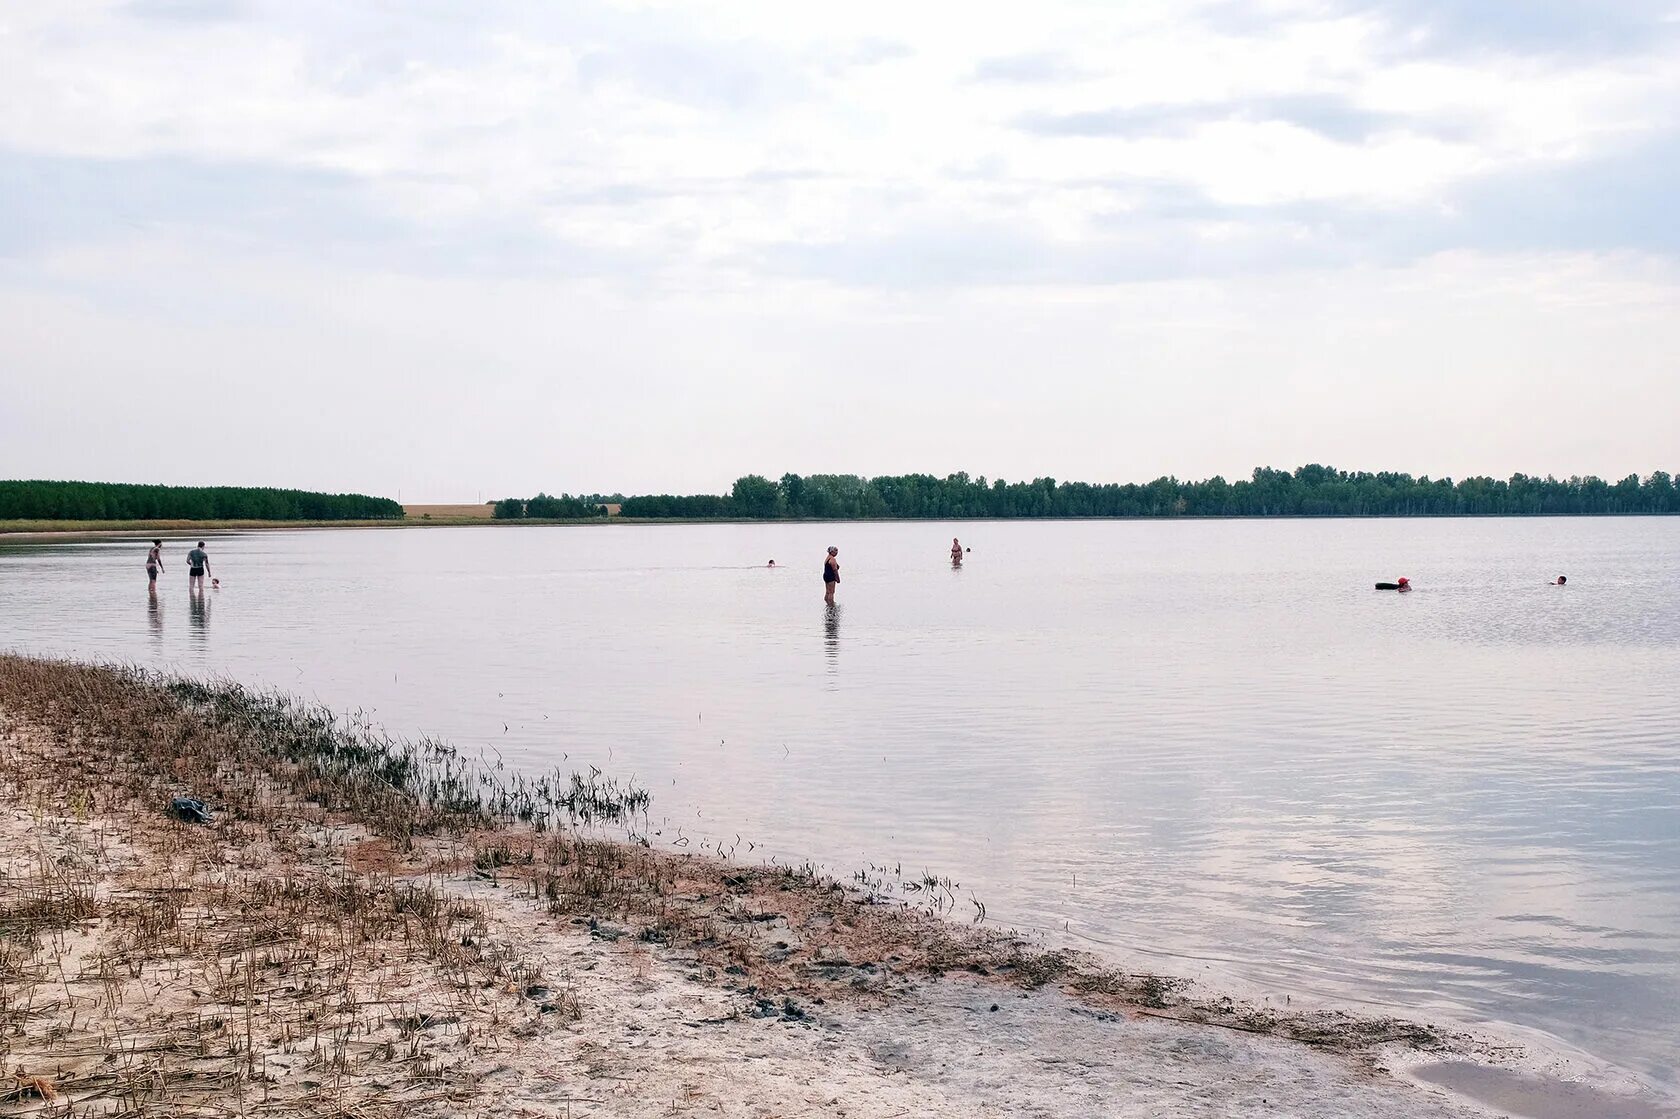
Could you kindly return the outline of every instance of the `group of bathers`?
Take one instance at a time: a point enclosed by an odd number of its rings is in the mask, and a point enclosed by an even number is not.
[[[208,556],[204,549],[204,545],[201,540],[196,547],[189,551],[187,557],[189,579],[201,579],[206,575],[208,564]],[[154,540],[146,559],[145,565],[149,582],[155,584],[158,575],[162,569],[161,550],[161,540]]]

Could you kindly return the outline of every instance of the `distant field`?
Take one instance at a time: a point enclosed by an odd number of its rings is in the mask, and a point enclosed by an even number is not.
[[[431,519],[491,519],[494,508],[488,504],[408,504],[403,507],[407,518],[412,520],[427,517]]]

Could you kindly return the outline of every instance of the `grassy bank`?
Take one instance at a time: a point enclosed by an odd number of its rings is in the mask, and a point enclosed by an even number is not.
[[[86,537],[147,539],[165,534],[177,536],[218,532],[280,531],[302,529],[400,529],[425,527],[579,525],[606,523],[599,519],[581,520],[497,520],[480,517],[435,517],[397,520],[273,521],[236,520],[195,521],[185,520],[149,521],[76,521],[0,520],[0,539],[58,539]]]
[[[647,793],[593,774],[520,777],[464,757],[440,741],[403,739],[283,695],[118,669],[0,655],[0,870],[0,1063],[17,1072],[11,1092],[0,1089],[0,1115],[73,1106],[76,1114],[507,1115],[512,1103],[549,1102],[517,1114],[785,1114],[732,1098],[748,1072],[723,1059],[713,1080],[693,1082],[691,1068],[772,1028],[871,1029],[867,1015],[901,1013],[942,975],[969,999],[1072,998],[1090,1025],[1171,1017],[1219,1033],[1291,1040],[1339,1054],[1453,1047],[1454,1040],[1426,1026],[1333,1013],[1284,1013],[1199,994],[1178,979],[1117,970],[1081,953],[1041,950],[1015,934],[944,918],[969,902],[937,877],[844,885],[808,867],[754,866],[649,846]],[[757,1069],[769,1094],[781,1077],[832,1077],[884,1102],[851,1115],[897,1115],[910,1096],[859,1074],[817,1034],[786,1041],[810,1049],[796,1066]],[[201,797],[216,814],[210,827],[169,818],[171,797]],[[653,1035],[664,1039],[631,1077],[624,1062]]]
[[[185,534],[225,531],[251,531],[305,528],[395,528],[408,526],[409,522],[388,520],[298,521],[246,520],[100,520],[92,521],[70,520],[0,520],[0,535],[88,535],[148,537],[164,533]],[[422,524],[449,523],[440,521],[427,521]],[[473,523],[463,519],[460,523]]]

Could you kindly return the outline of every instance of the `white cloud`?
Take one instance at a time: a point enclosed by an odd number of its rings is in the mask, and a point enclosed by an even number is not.
[[[1378,16],[1302,15],[1254,33],[1180,15],[1176,7],[1071,6],[1029,14],[1018,8],[854,11],[838,34],[832,18],[754,5],[584,7],[539,26],[495,5],[478,17],[417,14],[396,43],[338,7],[278,19],[137,21],[118,7],[88,5],[31,12],[4,41],[0,144],[25,152],[108,158],[167,156],[330,170],[357,176],[385,203],[419,223],[483,212],[526,212],[536,224],[617,247],[639,235],[660,246],[675,236],[714,254],[720,247],[816,236],[877,218],[882,193],[915,195],[933,212],[1000,213],[1011,203],[951,170],[988,160],[1014,181],[1057,189],[1090,179],[1149,177],[1224,203],[1259,206],[1314,198],[1383,205],[1431,202],[1455,185],[1524,161],[1578,159],[1668,123],[1680,77],[1673,50],[1638,59],[1558,56],[1394,57]],[[1016,127],[1023,116],[1176,108],[1210,114],[1194,127],[1082,138],[1035,136]],[[1351,110],[1387,113],[1389,126],[1359,143],[1343,141],[1286,120],[1254,119],[1242,106],[1294,96],[1342,99]],[[999,84],[969,80],[988,58],[1035,49],[1070,62],[1065,80]],[[619,206],[620,216],[554,214],[554,193],[628,184],[660,191],[659,201]],[[825,178],[799,192],[745,181],[756,172],[818,170]],[[681,203],[669,188],[698,184]]]
[[[1568,409],[1520,408],[1530,428],[1506,430],[1515,366],[1559,384],[1604,352],[1631,390],[1647,391],[1675,291],[1665,213],[1680,91],[1680,43],[1670,25],[1630,23],[1575,50],[1576,23],[1559,19],[1507,36],[1468,8],[1324,1],[1247,6],[1152,3],[852,5],[844,13],[757,2],[514,4],[379,10],[332,4],[149,0],[142,5],[77,1],[10,9],[0,43],[0,243],[0,362],[38,383],[0,474],[61,451],[27,433],[62,431],[74,410],[53,388],[127,370],[121,413],[172,423],[136,384],[215,375],[244,395],[291,378],[333,389],[354,414],[384,406],[411,425],[451,408],[464,377],[523,425],[561,424],[569,448],[550,464],[482,425],[461,440],[461,463],[506,458],[504,489],[675,486],[691,464],[713,484],[736,469],[950,467],[1113,477],[1332,457],[1323,446],[1355,431],[1346,464],[1427,469],[1610,469],[1597,461],[1550,463],[1548,447],[1610,461],[1659,455],[1661,436],[1583,442]],[[1466,430],[1437,432],[1333,376],[1360,362],[1416,384],[1443,346],[1478,359],[1454,365]],[[883,427],[806,409],[812,385],[845,384]],[[1048,434],[997,466],[966,457],[1027,430],[1060,431],[1069,401],[1082,402],[1072,437]],[[625,412],[629,385],[646,443],[608,445],[597,433]],[[754,445],[707,450],[690,429],[753,430]],[[1651,410],[1624,406],[1597,419],[1644,433]],[[1136,455],[1117,462],[1076,446],[1110,448],[1118,424]],[[409,445],[395,432],[357,451],[371,460]],[[1637,180],[1620,209],[1580,202]],[[284,468],[242,438],[226,454]],[[1263,417],[1266,440],[1240,428],[1242,414]],[[112,464],[145,460],[114,438]],[[331,438],[311,450],[330,474]]]

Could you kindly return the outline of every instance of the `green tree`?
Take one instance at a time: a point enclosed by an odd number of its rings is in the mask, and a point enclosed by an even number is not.
[[[740,516],[763,519],[774,518],[783,514],[786,508],[782,490],[779,484],[759,475],[751,474],[737,479],[732,489],[731,498],[736,513]]]
[[[281,521],[298,520],[395,519],[403,517],[403,508],[393,500],[358,494],[333,494],[263,487],[190,487],[38,480],[0,481],[0,519],[110,520],[165,519],[192,520],[244,519]]]

